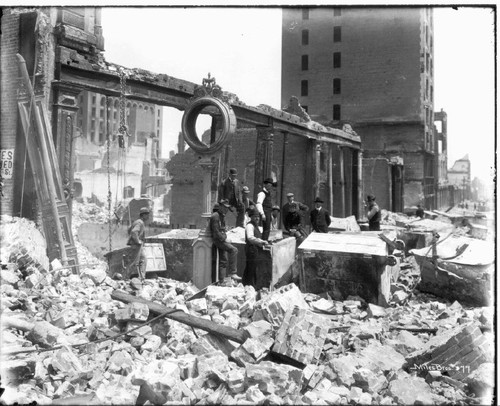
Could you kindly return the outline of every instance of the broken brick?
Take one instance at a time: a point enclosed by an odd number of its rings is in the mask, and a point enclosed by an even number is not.
[[[328,325],[325,318],[308,310],[295,307],[287,312],[279,329],[276,335],[275,342],[272,349],[276,352],[287,356],[304,364],[312,363],[318,360],[319,358],[328,333]]]
[[[302,380],[302,370],[285,364],[276,364],[269,361],[263,361],[257,365],[248,364],[245,369],[245,382],[248,387],[255,385],[265,394],[274,394],[283,397],[287,395],[294,396],[298,396],[301,388]]]

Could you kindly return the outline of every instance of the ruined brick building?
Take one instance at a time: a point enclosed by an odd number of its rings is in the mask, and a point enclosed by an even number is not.
[[[302,105],[315,120],[333,126],[349,122],[362,139],[364,192],[375,194],[380,205],[388,210],[401,211],[406,207],[422,203],[429,209],[448,203],[438,201],[436,192],[439,182],[437,141],[434,131],[434,95],[433,16],[431,8],[358,8],[354,7],[320,8],[287,8],[283,10],[282,43],[282,103],[286,103],[290,95],[297,95]]]
[[[2,213],[31,217],[37,212],[36,203],[41,199],[48,208],[56,204],[49,202],[47,191],[37,187],[38,177],[31,176],[30,159],[24,159],[27,149],[19,112],[20,90],[18,53],[25,58],[38,109],[45,106],[47,119],[44,134],[50,127],[54,152],[61,173],[50,175],[60,179],[64,195],[60,193],[59,199],[67,201],[70,219],[72,194],[75,187],[75,167],[77,146],[83,139],[79,134],[78,111],[83,104],[82,91],[98,94],[105,100],[114,100],[126,92],[127,101],[138,106],[163,106],[185,111],[190,105],[198,85],[184,80],[138,68],[128,68],[111,63],[103,58],[104,36],[100,21],[100,9],[93,7],[45,7],[41,8],[4,8],[2,17],[1,58],[2,68],[1,132],[1,149],[14,151],[12,176],[4,180]],[[277,203],[282,203],[287,192],[293,189],[298,199],[311,204],[317,194],[322,196],[334,215],[347,216],[361,214],[361,184],[360,157],[361,143],[358,135],[347,125],[342,128],[329,128],[311,120],[296,100],[287,100],[287,109],[281,110],[263,105],[256,107],[248,106],[235,95],[221,91],[225,99],[224,104],[233,112],[237,121],[235,137],[217,156],[212,156],[214,171],[211,183],[218,184],[230,166],[236,166],[255,196],[264,177],[272,176],[281,184],[275,197]],[[205,226],[199,215],[206,210],[201,191],[203,180],[199,175],[201,156],[189,149],[178,157],[172,157],[173,186],[172,191],[172,222],[185,225]],[[109,157],[117,153],[118,143],[115,138],[106,152]],[[214,131],[220,123],[220,114],[211,110]],[[24,120],[28,118],[29,104],[23,95]],[[155,141],[158,135],[153,132],[147,140]],[[102,135],[94,136],[94,142],[102,142]],[[111,109],[105,110],[107,115],[113,114]],[[30,136],[35,136],[32,125]],[[34,174],[42,176],[40,170]],[[123,71],[126,77],[123,84]]]

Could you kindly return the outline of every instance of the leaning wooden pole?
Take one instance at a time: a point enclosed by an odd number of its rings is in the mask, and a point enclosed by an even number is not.
[[[221,325],[209,320],[193,316],[182,311],[166,307],[154,302],[146,300],[136,296],[131,295],[119,290],[114,290],[111,295],[112,299],[121,301],[125,303],[134,303],[134,302],[146,304],[152,314],[156,315],[165,314],[165,317],[208,332],[220,336],[224,337],[235,342],[242,343],[249,337],[247,332],[243,330],[238,330],[228,326]]]
[[[37,128],[39,134],[42,157],[44,164],[44,170],[46,173],[47,185],[49,193],[50,204],[54,221],[54,225],[59,245],[59,250],[63,265],[68,265],[65,243],[62,232],[61,222],[59,216],[56,199],[57,193],[52,174],[49,169],[51,164],[46,143],[44,136],[44,128],[41,117],[36,105],[36,100],[34,91],[30,81],[29,76],[24,58],[19,54],[17,54],[20,69],[23,82],[27,90],[32,103],[31,104],[33,113],[34,111]],[[25,134],[28,143],[28,134]]]

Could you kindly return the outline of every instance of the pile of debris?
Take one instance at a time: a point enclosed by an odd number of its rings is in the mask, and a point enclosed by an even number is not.
[[[102,265],[83,269],[78,275],[54,261],[48,266],[43,259],[38,267],[17,263],[7,263],[1,270],[2,371],[3,403],[76,404],[336,404],[490,404],[494,383],[492,307],[466,307],[418,292],[415,288],[417,272],[409,260],[394,285],[391,305],[385,309],[353,296],[341,301],[301,292],[293,283],[271,292],[229,282],[222,286],[208,286],[204,296],[192,299],[199,290],[192,284],[163,278],[151,279],[142,284],[137,280],[117,281],[110,279]]]

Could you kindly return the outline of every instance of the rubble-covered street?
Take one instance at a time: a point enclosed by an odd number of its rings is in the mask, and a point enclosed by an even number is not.
[[[188,299],[200,290],[192,284],[159,277],[148,279],[143,286],[137,278],[127,281],[111,279],[106,273],[107,264],[94,257],[76,240],[81,272],[62,267],[57,260],[50,264],[46,256],[43,236],[29,220],[1,216],[2,267],[1,271],[2,385],[5,390],[0,399],[3,404],[74,404],[306,404],[323,405],[348,404],[492,404],[494,391],[494,335],[493,306],[472,307],[418,291],[420,272],[413,254],[404,257],[398,280],[391,285],[391,303],[385,308],[368,303],[356,295],[341,301],[333,300],[326,295],[303,293],[292,283],[271,292],[266,289],[256,292],[252,287],[230,282],[220,286],[209,286],[203,298]],[[73,230],[83,221],[103,221],[106,217],[97,206],[74,204]],[[233,339],[214,333],[213,326],[223,326]],[[127,294],[134,298],[130,303],[112,298]],[[186,318],[189,324],[173,320],[176,314]],[[394,221],[394,216],[385,216],[388,221]]]

